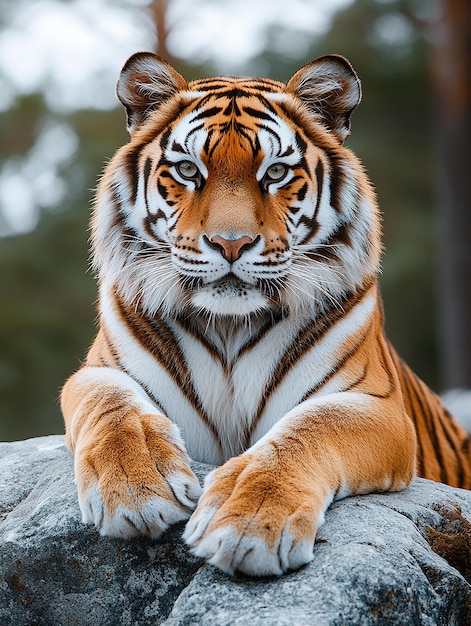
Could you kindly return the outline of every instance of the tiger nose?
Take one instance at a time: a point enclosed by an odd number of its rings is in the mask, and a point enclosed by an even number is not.
[[[260,236],[253,238],[247,235],[234,239],[227,239],[215,234],[210,240],[208,237],[204,236],[206,243],[211,247],[216,250],[228,261],[232,263],[239,259],[244,252],[254,246],[259,241]]]

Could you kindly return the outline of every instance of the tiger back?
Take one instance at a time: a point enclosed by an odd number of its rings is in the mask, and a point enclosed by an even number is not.
[[[170,525],[190,517],[184,536],[194,552],[229,573],[239,570],[252,575],[280,574],[312,560],[315,534],[330,503],[351,494],[403,489],[417,475],[471,488],[470,436],[448,414],[436,396],[401,361],[386,338],[377,277],[381,248],[378,210],[374,193],[359,161],[343,143],[350,130],[350,115],[361,99],[360,83],[350,63],[335,54],[319,58],[298,71],[286,85],[269,79],[213,78],[188,82],[164,60],[147,52],[130,57],[119,78],[117,93],[126,110],[130,140],[109,163],[98,187],[92,224],[93,253],[100,284],[100,329],[82,368],[69,379],[61,392],[67,442],[74,454],[79,502],[84,522],[94,523],[102,534],[125,537],[141,534],[157,536]],[[190,458],[220,466],[208,476],[202,491],[190,467]]]

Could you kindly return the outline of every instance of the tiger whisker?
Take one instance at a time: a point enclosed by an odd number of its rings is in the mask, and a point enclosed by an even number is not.
[[[317,301],[316,295],[310,292],[299,284],[292,284],[289,280],[286,284],[286,288],[288,288],[299,300],[299,292],[301,292],[309,298]],[[314,290],[320,291],[334,306],[338,306],[339,302],[332,293],[331,293],[318,282],[314,282],[313,280],[308,280],[310,281],[305,281],[310,283]],[[293,274],[293,278],[297,278],[297,276]],[[305,277],[298,277],[302,279]]]

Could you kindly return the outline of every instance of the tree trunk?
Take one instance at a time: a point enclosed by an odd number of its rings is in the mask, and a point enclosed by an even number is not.
[[[148,4],[148,9],[155,26],[156,37],[157,39],[155,52],[169,62],[174,64],[175,60],[173,56],[169,51],[167,46],[168,28],[167,18],[168,8],[170,0],[153,0]]]
[[[432,73],[435,95],[438,160],[437,183],[440,205],[438,262],[439,268],[440,325],[439,330],[443,365],[442,382],[445,388],[471,388],[471,4],[470,0],[444,0],[443,12],[438,31],[438,40],[433,56]]]

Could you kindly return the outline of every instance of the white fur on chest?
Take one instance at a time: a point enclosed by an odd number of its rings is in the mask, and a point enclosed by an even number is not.
[[[104,293],[102,297],[102,314],[106,320],[108,332],[119,353],[121,362],[128,374],[149,392],[160,410],[179,426],[191,457],[200,461],[218,464],[235,455],[239,454],[265,434],[284,415],[301,401],[304,395],[332,371],[344,345],[350,336],[369,321],[375,305],[374,295],[367,297],[303,353],[268,395],[267,391],[285,355],[292,349],[299,331],[308,320],[289,317],[281,320],[269,329],[253,346],[246,349],[235,359],[238,350],[249,338],[249,330],[242,331],[220,344],[217,354],[195,336],[175,322],[168,322],[185,360],[190,376],[187,389],[180,387],[164,364],[160,363],[136,340],[117,313],[111,298]],[[203,420],[200,413],[187,396],[190,385],[195,392],[207,419]],[[343,381],[340,377],[333,380],[322,393],[331,393],[340,390]],[[208,329],[208,336],[214,331]]]
[[[192,380],[204,407],[219,434],[225,459],[240,453],[245,449],[245,434],[251,427],[259,405],[275,369],[285,352],[289,349],[298,329],[288,320],[282,320],[275,327],[268,331],[256,345],[242,353],[240,357],[232,360],[231,355],[237,352],[237,343],[242,344],[242,336],[236,343],[228,341],[224,355],[227,359],[221,360],[211,355],[206,346],[195,337],[185,332],[179,334],[179,342],[192,375]],[[182,429],[186,430],[188,426],[181,424]]]

